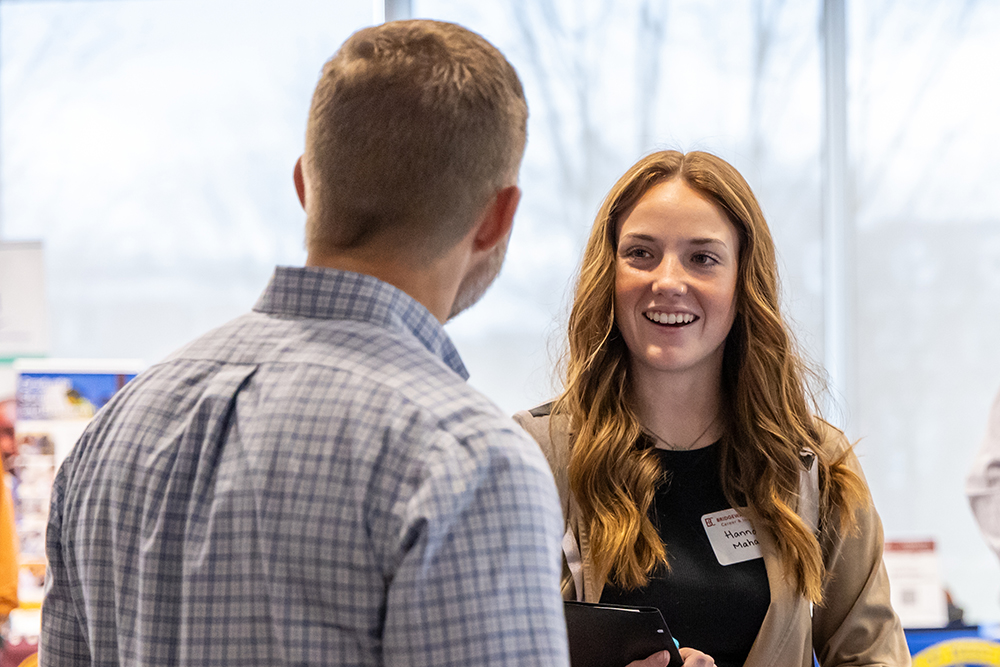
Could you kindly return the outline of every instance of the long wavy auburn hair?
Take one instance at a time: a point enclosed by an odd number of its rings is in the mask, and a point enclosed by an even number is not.
[[[812,374],[798,354],[779,309],[779,289],[773,241],[758,202],[742,176],[724,160],[704,152],[663,151],[649,155],[632,166],[613,187],[600,207],[585,251],[569,321],[564,391],[555,403],[554,413],[569,415],[572,444],[569,467],[569,482],[589,531],[591,559],[597,580],[629,588],[643,587],[656,569],[668,567],[665,547],[648,513],[664,473],[634,410],[629,377],[629,353],[613,317],[619,223],[654,185],[677,178],[718,207],[738,231],[739,243],[736,318],[726,340],[723,354],[721,418],[725,427],[720,454],[722,488],[732,507],[748,506],[775,535],[783,567],[796,578],[798,592],[817,604],[822,601],[823,559],[817,538],[796,513],[802,448],[813,451],[820,468],[820,525],[847,533],[855,528],[855,510],[868,499],[865,483],[840,458],[835,460],[819,446],[820,436],[815,418],[816,406],[806,379]]]

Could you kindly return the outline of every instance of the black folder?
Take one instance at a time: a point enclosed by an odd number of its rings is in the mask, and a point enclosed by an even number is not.
[[[678,650],[660,611],[654,607],[634,607],[566,601],[564,607],[568,635],[571,667],[624,667],[634,660],[642,660],[660,651],[668,650],[671,658],[668,667],[681,667],[683,663]]]

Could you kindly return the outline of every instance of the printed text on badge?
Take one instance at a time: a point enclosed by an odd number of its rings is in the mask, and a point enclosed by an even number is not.
[[[702,516],[701,520],[719,563],[724,566],[756,559],[762,557],[756,531],[748,519],[744,518],[736,509],[728,509]]]

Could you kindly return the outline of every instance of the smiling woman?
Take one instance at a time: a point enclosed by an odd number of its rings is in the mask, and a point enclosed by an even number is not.
[[[616,268],[615,318],[631,357],[633,374],[647,378],[646,382],[638,381],[636,386],[657,386],[657,377],[675,384],[681,375],[720,378],[724,343],[733,322],[739,242],[736,230],[719,208],[676,177],[653,186],[620,223]]]
[[[556,402],[516,416],[548,456],[561,492],[566,523],[564,598],[658,608],[685,650],[685,664],[811,666],[815,655],[822,667],[847,664],[907,664],[908,652],[900,623],[890,606],[887,576],[881,562],[881,528],[855,457],[843,434],[816,417],[805,380],[806,372],[780,311],[776,262],[770,231],[750,187],[732,166],[710,153],[665,151],[642,158],[614,185],[598,213],[585,253],[569,321],[569,350],[565,388]]]

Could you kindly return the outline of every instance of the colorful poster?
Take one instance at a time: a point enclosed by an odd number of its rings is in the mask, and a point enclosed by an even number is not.
[[[134,360],[19,359],[14,362],[16,395],[14,401],[16,445],[9,467],[9,477],[14,499],[22,572],[19,594],[22,605],[41,602],[45,562],[45,535],[52,484],[57,470],[96,413],[129,381],[140,371],[141,363]]]
[[[134,377],[136,373],[31,372],[21,369],[18,373],[17,384],[17,416],[21,420],[90,419],[129,380]]]

